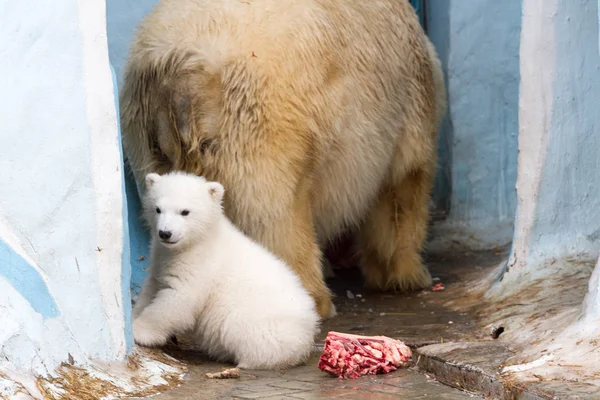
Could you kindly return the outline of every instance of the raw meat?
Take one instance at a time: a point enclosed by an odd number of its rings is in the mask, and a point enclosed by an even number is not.
[[[437,283],[432,287],[432,291],[437,292],[437,291],[441,291],[445,290],[445,288],[442,283]]]
[[[400,341],[383,336],[362,336],[333,332],[329,332],[318,365],[321,370],[342,378],[354,379],[363,375],[385,373],[395,370],[399,367],[405,366],[412,356],[410,348]]]

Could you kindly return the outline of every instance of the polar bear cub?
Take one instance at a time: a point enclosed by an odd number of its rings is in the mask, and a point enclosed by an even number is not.
[[[276,369],[294,366],[305,361],[311,350],[315,334],[319,328],[319,319],[314,302],[293,271],[282,261],[238,230],[223,213],[222,204],[224,189],[220,183],[207,181],[201,177],[180,172],[174,172],[164,175],[149,173],[145,179],[146,191],[143,201],[145,216],[151,227],[152,236],[150,273],[146,280],[134,309],[133,336],[138,344],[149,346],[163,345],[172,334],[194,331],[198,346],[210,356],[220,361],[234,361],[240,368],[257,369]]]

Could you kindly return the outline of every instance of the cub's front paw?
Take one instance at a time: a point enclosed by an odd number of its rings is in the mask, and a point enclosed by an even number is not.
[[[139,317],[133,323],[133,334],[135,342],[141,345],[151,347],[164,345],[167,341],[170,335],[163,333],[165,332],[160,331],[159,327],[152,326]]]

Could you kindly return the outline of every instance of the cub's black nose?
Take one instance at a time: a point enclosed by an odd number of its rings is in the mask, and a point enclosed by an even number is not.
[[[167,240],[171,238],[172,234],[170,231],[165,231],[161,230],[160,229],[159,234],[160,239],[165,240]]]

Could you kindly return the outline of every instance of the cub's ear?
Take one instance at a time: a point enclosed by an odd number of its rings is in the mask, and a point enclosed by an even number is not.
[[[148,189],[161,179],[161,176],[155,173],[150,173],[146,175],[145,180],[145,184],[147,189]]]
[[[221,203],[223,198],[224,192],[224,188],[220,183],[216,182],[208,182],[207,185],[210,196],[216,201],[220,203]]]

